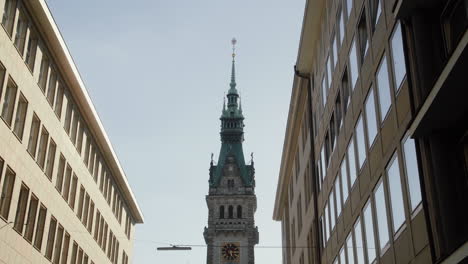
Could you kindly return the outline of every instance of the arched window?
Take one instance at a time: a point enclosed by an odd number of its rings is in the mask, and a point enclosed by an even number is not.
[[[242,207],[243,206],[239,205],[237,207],[237,218],[240,218],[238,219],[242,218]]]
[[[228,208],[228,210],[229,218],[232,219],[233,217],[233,207],[231,204]]]
[[[224,206],[220,206],[219,211],[219,217],[220,219],[224,219],[224,213],[225,209]]]

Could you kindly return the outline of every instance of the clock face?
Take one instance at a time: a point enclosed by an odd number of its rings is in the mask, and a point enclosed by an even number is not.
[[[239,257],[239,246],[234,243],[226,243],[222,248],[222,258],[223,256],[224,260],[233,261],[238,261]]]

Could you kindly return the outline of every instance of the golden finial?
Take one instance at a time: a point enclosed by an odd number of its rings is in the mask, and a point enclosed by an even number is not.
[[[236,38],[232,38],[231,42],[232,44],[232,51],[233,49],[232,57],[234,58],[236,54],[235,53],[235,46],[237,42]]]

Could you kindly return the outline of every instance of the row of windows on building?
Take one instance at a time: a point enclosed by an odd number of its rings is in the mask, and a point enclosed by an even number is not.
[[[390,238],[404,228],[405,221],[418,209],[421,202],[421,193],[414,141],[407,138],[402,144],[401,156],[395,153],[385,168],[385,172],[378,181],[360,216],[354,225],[354,231],[349,234],[343,247],[339,254],[340,258],[347,257],[352,263],[355,255],[358,263],[364,263],[364,256],[366,256],[368,263],[372,263],[378,254],[383,255],[391,243]],[[326,247],[329,240],[335,230],[336,224],[344,207],[349,205],[348,195],[352,190],[354,182],[347,170],[346,159],[344,159],[324,207],[323,213],[320,219],[320,223],[322,238],[322,248]],[[406,215],[403,193],[407,194],[409,202],[409,215]],[[404,177],[399,173],[403,171]]]
[[[57,145],[43,124],[41,128],[41,121],[36,113],[33,112],[27,149],[32,158],[36,160],[37,163],[51,182],[53,181],[53,174],[57,151]],[[55,187],[69,205],[72,210],[74,210],[78,183],[78,178],[71,166],[66,160],[62,152],[60,156],[55,179]],[[18,88],[10,75],[7,84],[0,117],[11,127],[18,90]],[[116,215],[119,223],[122,223],[123,205],[115,189],[112,197],[112,191],[109,177],[104,177],[105,174],[101,173],[100,182],[100,189],[110,206],[112,203],[112,210]],[[28,102],[21,91],[16,108],[16,113],[13,132],[22,143],[28,107]],[[128,213],[126,214],[125,233],[130,240],[132,221]],[[87,206],[91,206],[90,210],[91,218],[88,228],[92,226],[92,219],[94,212],[94,202],[85,200],[85,212],[89,212]],[[1,98],[1,87],[6,74],[5,68],[0,64],[0,100]],[[78,212],[82,212],[83,200],[82,193],[80,193]],[[98,182],[98,175],[94,179]]]
[[[57,117],[63,124],[65,131],[69,136],[77,151],[82,157],[85,165],[97,183],[99,174],[105,178],[105,186],[100,186],[101,191],[111,207],[114,214],[120,223],[122,222],[121,208],[123,203],[112,176],[108,170],[97,146],[81,115],[77,105],[73,101],[71,94],[59,72],[57,67],[49,55],[44,41],[40,38],[30,17],[21,1],[11,0],[6,0],[3,12],[2,24],[9,37],[15,30],[15,37],[13,43],[17,49],[20,55],[25,61],[26,65],[34,76],[38,73],[38,85]],[[41,59],[39,73],[35,71],[36,58]],[[115,203],[111,205],[110,193],[114,193]],[[14,110],[9,108],[9,112],[6,113],[10,120]],[[26,115],[27,106],[23,106],[21,115]],[[14,98],[15,94],[10,94],[7,93],[5,99]],[[20,99],[20,103],[28,104],[23,95]],[[62,113],[64,106],[66,110],[64,118]],[[24,47],[27,42],[27,49],[24,54]],[[22,130],[18,128],[18,134],[22,134]],[[38,50],[40,50],[40,57]],[[4,100],[8,102],[11,100]]]
[[[55,264],[66,264],[70,256],[71,263],[78,263],[83,264],[94,263],[83,250],[75,240],[70,252],[70,248],[71,236],[52,214],[50,217],[45,251],[43,251],[44,237],[46,228],[47,208],[23,181],[22,181],[17,201],[14,221],[10,222],[10,208],[12,205],[14,188],[16,181],[16,173],[0,156],[0,183],[2,183],[0,202],[0,218],[4,220],[7,224],[12,223],[15,231],[20,235],[38,251],[44,254],[44,257]],[[97,236],[97,227],[95,230],[95,237],[96,241],[102,241],[101,248],[107,248],[107,256],[112,263],[118,264],[119,246],[119,242],[112,232],[107,233],[107,223],[106,228],[101,230]],[[128,257],[124,251],[122,251],[122,264],[128,263]],[[96,224],[100,218],[102,223],[103,219],[97,216]],[[106,242],[109,234],[109,243]]]
[[[404,66],[393,63],[390,69],[400,68],[399,72],[401,75],[398,80],[394,79],[394,85],[395,89],[392,90],[390,80],[391,73],[388,66],[385,53],[380,62],[376,73],[374,85],[371,86],[365,98],[363,111],[358,116],[355,128],[356,138],[352,138],[348,147],[348,153],[353,162],[355,157],[354,151],[356,151],[356,158],[357,164],[351,164],[352,170],[351,174],[355,176],[355,165],[358,171],[361,169],[366,159],[366,150],[372,147],[381,126],[384,122],[392,106],[392,93],[397,94],[404,77]],[[341,104],[340,91],[338,91],[337,99],[335,105],[334,111],[331,115],[329,128],[325,135],[324,143],[321,148],[317,163],[320,177],[319,188],[325,177],[331,156],[334,151],[342,123],[343,113],[346,113],[349,103],[348,98],[345,105]],[[401,48],[401,29],[398,23],[392,36],[392,42],[396,41],[400,45],[392,45]],[[341,91],[348,89],[346,80],[342,87]],[[393,55],[398,52],[392,51]],[[365,138],[365,130],[367,137]]]
[[[243,218],[242,207],[241,205],[238,205],[236,209],[236,211],[234,214],[234,206],[230,205],[227,207],[228,209],[227,215],[225,215],[226,211],[226,209],[224,205],[221,205],[219,208],[219,218],[221,219],[225,219],[225,218],[229,219],[233,219],[235,214],[239,220],[240,219]]]
[[[333,76],[337,69],[337,63],[339,62],[338,55],[343,47],[343,41],[345,37],[346,26],[348,26],[353,6],[353,0],[336,0],[337,14],[328,14],[333,18],[329,24],[324,22],[322,25],[322,34],[321,43],[319,49],[323,57],[318,64],[324,66],[322,75],[317,72],[316,76],[322,76],[318,79],[320,82],[322,97],[322,105],[326,105],[328,93],[332,85]],[[357,82],[360,67],[364,62],[369,46],[370,39],[373,35],[377,24],[382,13],[382,8],[379,0],[369,0],[360,15],[357,25],[357,29],[352,41],[349,59],[349,72],[351,83],[352,90]],[[359,47],[359,55],[356,50],[355,39],[357,40]],[[367,17],[370,17],[370,31],[368,28]],[[331,25],[328,32],[325,27]],[[370,11],[366,13],[366,7]],[[347,92],[345,98],[349,95]],[[326,50],[328,47],[329,51]]]

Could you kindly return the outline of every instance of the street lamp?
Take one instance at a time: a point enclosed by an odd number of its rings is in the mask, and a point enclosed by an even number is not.
[[[173,250],[171,251],[177,250],[175,251],[180,250],[189,250],[193,249],[190,247],[173,245],[170,247],[158,247],[157,250],[160,251],[169,251]]]

